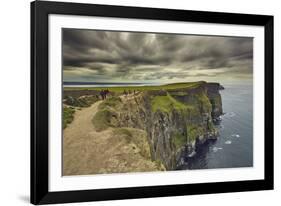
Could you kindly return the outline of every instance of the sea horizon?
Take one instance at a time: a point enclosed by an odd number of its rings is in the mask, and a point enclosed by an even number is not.
[[[199,82],[199,81],[194,81],[176,82],[167,82],[163,83],[151,82],[88,82],[70,81],[63,81],[63,87],[107,87],[116,87],[125,86],[129,87],[140,86],[158,86],[170,84],[182,83]],[[205,82],[211,83],[215,82],[218,83],[223,86],[236,85],[253,85],[253,81],[249,81],[245,80],[247,81],[232,82],[228,82],[210,81],[206,81]],[[203,81],[205,80],[199,80],[202,81]]]
[[[156,83],[141,83],[135,82],[137,83],[128,82],[124,83],[126,82],[63,82],[63,87],[111,87],[128,86],[157,86],[162,85],[164,84]]]

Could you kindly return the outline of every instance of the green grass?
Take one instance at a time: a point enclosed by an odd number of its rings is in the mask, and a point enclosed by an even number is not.
[[[178,149],[185,145],[189,143],[194,143],[192,142],[196,141],[196,138],[204,134],[204,129],[200,126],[193,124],[189,124],[191,125],[187,125],[187,129],[185,134],[182,134],[178,132],[173,132],[171,140],[172,140],[172,144],[174,145],[176,149]]]
[[[191,106],[185,104],[178,101],[174,98],[173,98],[168,92],[166,96],[156,96],[152,98],[151,103],[152,107],[152,111],[155,112],[158,110],[162,111],[163,112],[169,113],[174,109],[175,109],[179,111],[188,110],[186,109],[191,109]]]
[[[216,129],[212,121],[213,120],[210,120],[207,122],[207,126],[209,131],[213,131],[216,130]]]
[[[66,96],[64,100],[64,103],[67,105],[77,107],[88,107],[94,103],[95,102],[99,100],[96,96],[86,96],[82,98],[75,98],[71,96]]]
[[[94,126],[97,131],[102,131],[108,128],[109,127],[115,127],[117,115],[114,111],[107,109],[103,109],[99,111],[93,116],[92,122]]]
[[[99,109],[102,110],[100,109],[104,109],[108,107],[113,107],[113,108],[117,106],[121,103],[121,98],[119,97],[111,97],[105,100],[99,105]]]
[[[172,91],[174,92],[170,92],[170,95],[177,97],[186,96],[187,94],[187,92],[181,91]]]
[[[86,96],[83,98],[84,100],[87,104],[89,106],[98,101],[100,99],[98,97],[94,96]]]
[[[193,124],[189,125],[187,125],[187,139],[189,143],[194,142],[198,136],[202,135],[203,133],[204,135],[204,131],[203,128],[197,125]]]
[[[173,145],[177,148],[176,149],[182,148],[181,147],[187,143],[187,139],[185,135],[178,133],[180,132],[175,132],[172,137],[172,141]]]
[[[98,107],[99,111],[95,114],[92,120],[93,125],[94,125],[96,130],[98,131],[102,131],[108,128],[109,127],[115,127],[117,123],[117,113],[113,110],[117,109],[115,107],[121,103],[121,101],[120,97],[110,97],[102,102]]]
[[[192,142],[196,141],[196,138],[204,134],[204,129],[200,126],[194,124],[190,124],[188,125],[187,126],[186,133],[184,134],[182,134],[178,132],[173,132],[171,140],[172,140],[172,144],[178,149],[185,145],[189,143],[194,143]]]
[[[64,130],[67,126],[69,124],[73,121],[74,117],[75,109],[71,107],[64,107],[63,110],[63,128]]]
[[[191,110],[190,111],[194,113],[192,114],[197,114],[198,112],[203,113],[201,112],[208,113],[211,111],[212,107],[212,105],[209,99],[204,91],[199,91],[196,93],[192,93],[180,91],[172,91],[174,92],[169,92],[172,97],[177,100],[180,101],[179,99],[180,99],[185,96],[188,96],[188,100],[184,103],[185,105],[190,107]],[[194,111],[197,110],[199,111]],[[193,112],[192,110],[193,108]]]
[[[221,95],[217,94],[218,95],[213,95],[211,99],[211,102],[213,106],[216,106],[221,105]]]
[[[212,105],[209,99],[206,95],[207,94],[201,93],[200,94],[196,94],[195,96],[200,106],[201,104],[203,112],[211,112],[212,106]]]
[[[186,82],[178,83],[168,84],[157,86],[134,86],[116,87],[106,87],[109,91],[114,92],[124,92],[124,90],[131,90],[133,93],[133,90],[140,91],[141,91],[162,90],[170,90],[186,88],[195,88],[205,83],[206,82],[200,81],[198,82]],[[106,88],[104,87],[65,87],[64,90],[94,90],[99,91]]]

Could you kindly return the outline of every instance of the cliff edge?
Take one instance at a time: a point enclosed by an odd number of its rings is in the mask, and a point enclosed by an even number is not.
[[[176,168],[180,155],[184,152],[192,154],[196,148],[209,139],[216,139],[218,136],[218,132],[214,125],[219,119],[223,112],[221,96],[219,91],[224,88],[218,83],[209,83],[201,81],[187,86],[173,88],[173,86],[162,89],[154,89],[141,91],[137,91],[133,94],[110,98],[105,101],[101,110],[106,113],[107,120],[100,125],[113,128],[133,128],[141,130],[145,132],[146,140],[149,144],[149,150],[152,161],[159,162],[164,165],[167,170],[172,170]]]

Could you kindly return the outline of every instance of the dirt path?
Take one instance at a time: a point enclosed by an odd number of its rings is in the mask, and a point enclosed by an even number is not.
[[[80,175],[104,173],[129,172],[132,171],[136,172],[158,170],[156,163],[153,162],[143,157],[140,152],[137,146],[133,143],[126,141],[126,139],[121,136],[116,136],[112,128],[99,132],[96,131],[92,123],[92,119],[98,110],[98,106],[103,101],[98,101],[91,106],[75,112],[74,119],[72,123],[68,125],[63,134],[63,175]]]

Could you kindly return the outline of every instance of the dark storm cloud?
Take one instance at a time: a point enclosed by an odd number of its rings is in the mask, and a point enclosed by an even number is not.
[[[143,33],[121,32],[111,32],[87,30],[69,29],[63,29],[63,58],[64,74],[70,76],[75,79],[75,75],[80,77],[85,76],[89,77],[93,80],[102,79],[122,79],[130,81],[139,80],[159,80],[184,79],[188,77],[212,77],[218,75],[225,75],[230,74],[239,76],[252,73],[253,45],[252,38],[203,36],[187,35],[157,34]]]
[[[106,38],[106,33],[102,32],[98,32],[94,35],[96,35],[96,38],[92,38],[91,32],[84,30],[67,29],[63,34],[64,43],[67,45],[72,45],[70,46],[78,50],[80,49],[83,50],[87,49],[92,48],[106,49],[107,47],[105,43],[104,45],[104,41]]]

